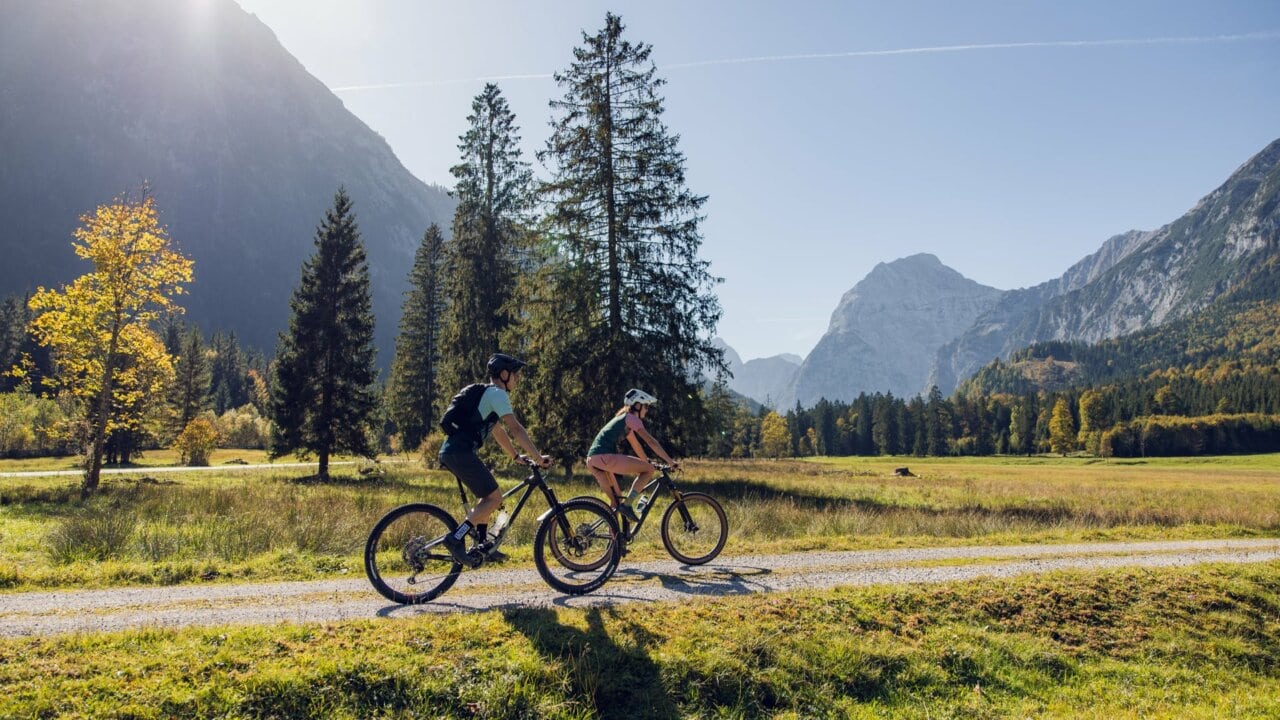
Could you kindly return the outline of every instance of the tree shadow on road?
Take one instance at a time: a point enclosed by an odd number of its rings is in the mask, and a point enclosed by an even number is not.
[[[560,624],[556,611],[544,608],[510,608],[503,611],[504,617],[512,627],[526,636],[540,655],[550,662],[561,664],[566,670],[574,698],[593,710],[595,715],[602,718],[649,718],[661,720],[681,717],[678,709],[663,683],[659,668],[649,655],[659,639],[641,626],[624,621],[610,608],[590,608],[584,611],[587,629]],[[607,616],[611,620],[612,636],[604,621]]]

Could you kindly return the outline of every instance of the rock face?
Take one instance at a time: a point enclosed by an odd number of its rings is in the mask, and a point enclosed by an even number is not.
[[[744,363],[737,352],[720,338],[713,338],[713,345],[725,350],[725,358],[732,376],[727,383],[729,388],[759,403],[776,408],[778,400],[791,391],[796,373],[799,369],[802,359],[795,355],[785,354],[750,360]]]
[[[340,185],[349,192],[369,256],[380,363],[387,364],[415,249],[430,222],[448,230],[454,202],[442,188],[426,186],[405,169],[384,140],[343,107],[343,103],[282,48],[270,29],[230,0],[134,0],[124,4],[89,0],[42,0],[7,4],[0,32],[0,158],[0,254],[0,293],[22,293],[70,280],[88,268],[71,253],[70,241],[78,216],[147,182],[176,245],[195,261],[195,280],[182,303],[204,330],[232,330],[248,345],[270,352],[287,323],[289,298],[300,277],[301,264],[314,251],[313,236]],[[442,138],[441,148],[453,148],[452,138]]]
[[[928,381],[946,393],[983,365],[1037,341],[1060,340],[1094,342],[1154,327],[1208,306],[1242,280],[1264,259],[1280,252],[1280,143],[1278,139],[1238,169],[1226,182],[1179,219],[1153,232],[1131,232],[1109,239],[1100,250],[1071,268],[1060,278],[1029,289],[1010,291],[962,335],[939,350]]]
[[[845,294],[832,315],[827,332],[801,366],[791,393],[781,398],[783,408],[798,402],[808,407],[820,399],[850,401],[861,393],[890,392],[898,396],[913,396],[922,392],[936,350],[969,327],[998,301],[1003,292],[968,279],[927,253],[877,265],[866,277]]]

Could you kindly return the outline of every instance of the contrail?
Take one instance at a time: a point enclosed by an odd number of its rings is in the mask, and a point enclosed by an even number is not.
[[[663,70],[692,68],[725,65],[831,59],[965,52],[973,51],[1042,48],[1066,48],[1184,44],[1197,44],[1280,39],[1280,30],[1248,33],[1202,36],[1044,41],[953,45],[892,49],[742,57],[677,63],[661,66]],[[347,86],[331,88],[334,93],[405,88],[441,86],[455,84],[511,80],[546,79],[553,77],[553,73],[538,73],[458,79],[431,80]]]

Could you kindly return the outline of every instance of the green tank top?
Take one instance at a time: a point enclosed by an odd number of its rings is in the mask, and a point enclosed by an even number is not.
[[[627,420],[630,413],[625,413],[612,418],[596,435],[587,456],[617,453],[618,443],[628,431]]]

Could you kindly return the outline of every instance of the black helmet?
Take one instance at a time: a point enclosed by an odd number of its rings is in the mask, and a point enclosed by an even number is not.
[[[491,356],[487,363],[487,368],[491,377],[497,377],[502,371],[517,372],[529,364],[507,354],[498,353]]]

